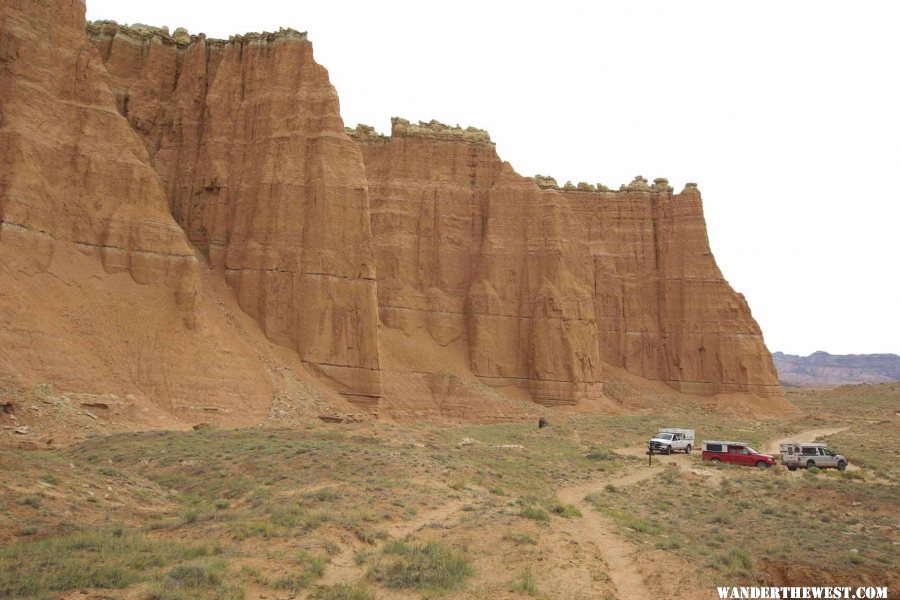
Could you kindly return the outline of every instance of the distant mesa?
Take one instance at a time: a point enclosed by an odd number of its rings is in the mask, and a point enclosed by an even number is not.
[[[823,351],[818,351],[805,357],[776,352],[772,355],[782,385],[793,387],[802,386],[837,386],[850,384],[881,383],[892,381],[900,381],[900,356],[893,354],[871,354],[833,355]]]

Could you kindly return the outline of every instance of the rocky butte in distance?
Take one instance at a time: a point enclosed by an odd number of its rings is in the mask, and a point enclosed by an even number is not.
[[[893,354],[834,355],[821,351],[805,356],[801,356],[775,352],[773,356],[781,384],[787,386],[833,386],[869,383],[883,383],[893,381],[900,381],[900,356]]]

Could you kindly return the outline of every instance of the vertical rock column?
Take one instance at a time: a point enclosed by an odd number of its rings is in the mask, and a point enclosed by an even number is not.
[[[777,378],[760,330],[743,296],[735,292],[724,278],[710,250],[700,194],[693,183],[675,195],[665,179],[658,179],[651,185],[640,176],[616,193],[570,189],[561,191],[583,222],[588,223],[594,270],[598,337],[602,360],[648,379],[661,381],[682,392],[704,395],[733,392],[778,394]]]
[[[476,374],[493,382],[526,384],[534,400],[544,404],[573,404],[583,398],[600,396],[602,391],[588,247],[584,228],[575,218],[566,201],[555,191],[540,191],[532,180],[518,175],[505,163],[500,175],[492,188],[486,218],[486,230],[468,306],[469,338],[472,367]]]
[[[663,319],[666,335],[665,350],[669,384],[684,392],[705,395],[724,392],[750,392],[765,394],[778,393],[777,375],[771,356],[765,345],[762,334],[743,295],[735,292],[722,275],[710,250],[700,193],[695,184],[688,184],[680,194],[662,194],[658,208],[658,243],[664,303]]]

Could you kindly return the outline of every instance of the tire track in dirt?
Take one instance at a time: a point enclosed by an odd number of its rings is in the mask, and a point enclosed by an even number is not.
[[[780,451],[780,444],[796,441],[814,441],[819,438],[834,435],[849,430],[850,425],[838,427],[813,429],[792,434],[786,437],[772,440],[766,443],[763,452],[769,454],[778,454]]]
[[[650,478],[661,472],[664,468],[655,466],[646,468],[622,477],[614,478],[606,478],[584,485],[561,488],[556,492],[561,501],[576,506],[582,512],[582,517],[567,524],[566,529],[570,536],[579,543],[593,545],[609,570],[608,574],[616,589],[619,600],[643,600],[654,597],[644,581],[635,556],[636,550],[632,544],[615,533],[615,524],[584,500],[585,496],[607,484],[613,484],[620,488],[630,486]]]
[[[586,547],[593,547],[597,555],[607,565],[609,578],[615,588],[618,600],[644,600],[658,595],[645,581],[645,576],[654,576],[647,569],[641,568],[636,546],[616,532],[618,526],[610,519],[584,500],[585,496],[601,489],[609,483],[621,489],[634,485],[651,478],[664,471],[669,462],[674,463],[682,471],[702,476],[713,485],[720,483],[725,475],[717,471],[694,470],[691,455],[660,456],[653,466],[641,465],[638,470],[624,475],[607,476],[585,484],[560,488],[556,491],[560,501],[576,506],[582,513],[582,518],[567,520],[558,529],[567,538]],[[358,581],[366,575],[364,566],[356,564],[354,558],[358,550],[376,551],[381,547],[350,543],[332,560],[318,584],[325,585]],[[411,520],[394,523],[386,529],[391,539],[400,539],[435,523],[446,523],[467,504],[463,499],[453,499]],[[849,426],[808,430],[767,442],[765,451],[777,450],[781,443],[798,439],[816,439],[846,431]],[[584,592],[591,589],[592,581],[573,581],[565,582],[564,588]],[[643,456],[646,449],[642,447],[616,449],[615,453],[624,456]]]
[[[327,586],[342,583],[349,583],[357,581],[365,576],[365,570],[361,565],[357,565],[355,561],[355,553],[363,548],[377,550],[381,546],[362,546],[358,547],[349,543],[346,548],[331,560],[318,584]],[[390,539],[399,539],[416,532],[434,523],[443,523],[450,519],[465,506],[466,502],[462,500],[454,499],[411,520],[392,524],[387,528]]]
[[[653,477],[664,470],[665,463],[658,466],[646,466],[637,471],[618,477],[608,477],[586,484],[562,488],[557,491],[560,501],[577,506],[584,516],[566,525],[566,532],[571,538],[581,543],[593,545],[609,570],[608,574],[616,590],[619,600],[643,600],[655,596],[643,577],[634,545],[617,534],[615,523],[584,500],[585,496],[609,484],[624,488]],[[813,429],[796,433],[784,438],[774,439],[765,444],[765,452],[777,453],[781,443],[799,439],[812,440],[836,434],[848,430],[849,426]],[[719,472],[701,473],[692,468],[690,457],[681,455],[677,458],[673,455],[661,459],[674,463],[682,471],[707,476],[710,483],[718,484],[725,475]],[[626,456],[636,456],[645,454],[645,447],[618,449],[615,453]]]

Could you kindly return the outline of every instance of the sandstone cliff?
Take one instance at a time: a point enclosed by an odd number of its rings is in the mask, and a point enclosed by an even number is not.
[[[27,388],[46,381],[71,392],[114,393],[185,419],[208,418],[238,424],[353,408],[342,400],[398,418],[512,419],[534,414],[525,401],[619,410],[604,398],[604,378],[624,371],[687,393],[778,392],[772,362],[744,299],[727,285],[709,251],[699,191],[692,184],[676,195],[664,180],[637,179],[617,192],[588,183],[558,185],[551,177],[522,177],[499,158],[486,131],[394,119],[391,137],[364,126],[345,131],[335,91],[304,34],[291,30],[213,40],[186,32],[102,22],[85,24],[83,3],[9,0],[3,3],[0,58],[0,384]]]
[[[268,390],[265,378],[239,355],[214,360],[201,302],[201,278],[196,258],[177,224],[171,218],[163,191],[142,144],[115,109],[114,97],[105,83],[102,64],[83,34],[84,4],[21,1],[3,3],[0,43],[0,271],[0,379],[7,384],[28,386],[45,380],[75,391],[112,391],[152,398],[171,410],[186,404],[266,414],[267,408],[243,399]],[[196,362],[184,358],[197,352]]]
[[[743,297],[729,288],[709,250],[699,190],[692,183],[677,195],[662,178],[651,184],[640,177],[617,193],[585,183],[559,188],[551,177],[522,178],[499,159],[486,132],[453,128],[434,122],[415,125],[395,118],[391,137],[381,136],[365,125],[349,131],[362,149],[369,181],[379,281],[379,309],[383,324],[406,331],[424,328],[440,345],[465,339],[474,373],[497,386],[514,383],[529,388],[532,398],[547,404],[570,403],[602,393],[602,363],[619,366],[648,379],[661,381],[682,392],[705,395],[729,392],[776,393],[775,371],[759,330]]]
[[[242,425],[297,410],[315,418],[315,402],[340,405],[340,400],[315,390],[315,383],[290,356],[281,356],[240,312],[224,289],[208,276],[171,212],[163,181],[153,166],[147,148],[124,117],[100,55],[84,34],[84,3],[8,0],[0,4],[0,349],[0,395],[46,383],[78,397],[105,396],[102,404],[148,426],[178,426],[201,419]],[[266,240],[262,235],[257,250],[264,253]],[[322,169],[312,156],[311,167]]]
[[[375,276],[364,168],[360,153],[344,132],[337,95],[324,68],[316,63],[306,35],[292,30],[234,37],[227,41],[188,35],[181,29],[171,38],[164,30],[144,27],[129,28],[103,22],[89,24],[87,29],[103,60],[120,110],[143,139],[167,194],[172,213],[190,239],[233,286],[243,310],[255,317],[271,340],[295,349],[305,363],[330,377],[343,393],[358,402],[376,405],[380,393]]]

